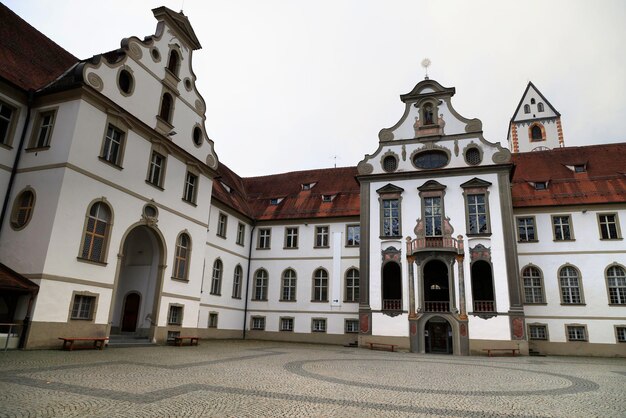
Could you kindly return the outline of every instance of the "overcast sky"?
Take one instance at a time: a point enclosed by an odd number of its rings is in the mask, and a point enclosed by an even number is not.
[[[485,139],[506,145],[508,123],[529,80],[533,83],[561,114],[566,146],[626,141],[626,130],[621,126],[626,114],[626,1],[539,1],[308,0],[170,0],[151,1],[5,0],[5,5],[81,60],[119,47],[122,37],[153,35],[157,24],[150,9],[163,5],[187,15],[203,47],[192,58],[199,90],[207,103],[206,133],[214,140],[219,159],[243,177],[325,167],[355,165],[367,154],[377,150],[379,129],[395,125],[405,109],[399,98],[425,77],[420,62],[427,57],[432,61],[428,76],[447,87],[457,87],[452,104],[463,117],[482,119]]]

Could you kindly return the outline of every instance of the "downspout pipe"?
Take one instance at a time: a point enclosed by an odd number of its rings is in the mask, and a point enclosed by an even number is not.
[[[246,338],[247,314],[248,310],[249,291],[250,283],[251,261],[251,256],[255,226],[254,223],[252,226],[249,245],[248,263],[247,270],[245,298],[244,307],[244,314],[242,334],[242,339],[245,340]]]
[[[10,197],[17,173],[18,166],[25,140],[26,134],[30,121],[32,105],[34,98],[34,90],[30,89],[28,92],[27,101],[27,112],[23,128],[20,139],[11,173],[0,216],[0,236],[8,208],[9,201]]]

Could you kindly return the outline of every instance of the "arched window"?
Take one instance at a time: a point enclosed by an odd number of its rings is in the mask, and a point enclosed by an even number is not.
[[[561,294],[561,304],[580,304],[584,303],[583,300],[580,280],[578,270],[571,266],[564,266],[559,271],[559,282]]]
[[[180,58],[178,54],[175,50],[171,50],[169,58],[167,68],[170,72],[177,76],[178,76],[180,65]]]
[[[16,198],[14,204],[11,219],[11,226],[15,229],[21,229],[25,227],[31,219],[35,202],[35,195],[31,189],[26,189],[19,194]]]
[[[296,272],[292,269],[288,269],[283,272],[282,278],[281,295],[281,301],[296,301]]]
[[[543,140],[543,137],[541,127],[538,125],[533,125],[531,128],[531,140],[534,141],[539,141]]]
[[[524,112],[525,114],[529,114],[530,112],[530,105],[526,104],[525,106],[524,104]]]
[[[85,227],[81,254],[80,258],[92,261],[101,262],[105,262],[106,250],[109,238],[111,222],[111,210],[104,202],[100,201],[95,203],[91,206],[87,215],[87,221]]]
[[[359,270],[355,268],[351,268],[346,272],[345,293],[345,302],[359,302],[359,278]]]
[[[472,290],[473,306],[474,312],[496,312],[495,306],[492,270],[491,264],[489,262],[482,260],[476,260],[471,267],[471,276]]]
[[[540,102],[537,104],[538,112],[543,112],[544,110],[544,104],[541,102]]]
[[[531,104],[535,104],[536,102],[534,98],[531,99]]]
[[[187,279],[189,266],[191,247],[191,242],[190,238],[185,232],[179,235],[176,243],[175,254],[174,267],[173,271],[172,278],[176,279],[185,280]]]
[[[535,267],[530,266],[523,269],[522,274],[524,290],[525,303],[545,303],[544,296],[543,282],[542,275],[539,269]]]
[[[264,301],[268,300],[267,299],[268,275],[267,270],[259,269],[255,274],[254,292],[253,296],[253,300]]]
[[[162,99],[161,104],[161,108],[159,114],[160,118],[171,124],[172,109],[173,105],[173,101],[172,96],[168,93],[164,93]]]
[[[387,262],[384,266],[382,272],[382,311],[402,311],[402,277],[400,264],[393,262]]]
[[[326,270],[320,268],[315,270],[313,280],[313,296],[312,301],[321,302],[328,302],[328,274]]]
[[[615,265],[608,268],[606,274],[608,291],[609,293],[609,303],[612,304],[626,305],[626,272],[623,267]]]
[[[214,261],[212,276],[211,289],[210,293],[214,295],[221,295],[221,290],[222,276],[223,266],[222,261],[218,259]]]
[[[243,272],[242,267],[238,264],[235,268],[233,278],[233,285],[232,298],[240,299],[241,297],[242,280]]]

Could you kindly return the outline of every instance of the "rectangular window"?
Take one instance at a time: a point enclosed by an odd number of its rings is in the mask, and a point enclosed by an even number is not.
[[[346,319],[345,322],[345,333],[358,333],[359,331],[359,323],[358,319]]]
[[[217,328],[218,320],[218,313],[214,312],[210,312],[212,313],[209,313],[208,326],[210,328]]]
[[[614,239],[618,239],[620,238],[619,234],[618,223],[616,214],[599,214],[598,218],[600,229],[601,239],[609,240]]]
[[[183,200],[192,203],[196,203],[196,193],[197,187],[198,177],[190,172],[186,173],[184,188]]]
[[[48,111],[46,112],[42,112],[39,116],[38,123],[37,127],[35,131],[36,133],[32,140],[31,148],[44,148],[49,146],[55,119],[55,111]]]
[[[587,337],[586,328],[584,325],[566,325],[567,333],[567,341],[587,341]]]
[[[529,339],[534,340],[548,340],[547,333],[547,326],[545,325],[529,325]]]
[[[175,305],[170,305],[168,315],[168,324],[173,325],[181,325],[182,323],[183,310],[183,306]]]
[[[162,187],[163,181],[163,176],[165,164],[165,157],[159,153],[154,150],[151,155],[147,181],[151,184],[158,187]]]
[[[426,236],[442,236],[442,219],[443,215],[441,197],[436,196],[434,197],[425,197],[423,200],[424,209],[425,231]]]
[[[109,123],[107,130],[102,150],[101,159],[117,166],[121,166],[121,159],[123,148],[124,132],[113,125]]]
[[[245,235],[245,224],[241,223],[238,223],[237,233],[236,244],[243,246],[244,245]]]
[[[322,318],[313,318],[312,321],[312,332],[326,332],[326,319]]]
[[[358,247],[360,244],[360,225],[347,225],[347,231],[346,236],[347,240],[346,242],[346,246],[351,246]]]
[[[467,199],[468,225],[468,234],[483,234],[489,232],[487,213],[486,196],[485,194],[468,194]]]
[[[96,300],[96,296],[75,295],[73,303],[71,315],[71,319],[90,320],[93,318],[93,313],[95,305]]]
[[[0,144],[7,145],[11,145],[11,134],[13,122],[13,117],[15,113],[15,109],[5,103],[0,101]]]
[[[398,199],[386,199],[382,201],[383,207],[382,219],[383,227],[383,236],[400,236],[400,208]]]
[[[271,229],[267,228],[263,228],[258,230],[258,242],[257,249],[270,249],[271,237]]]
[[[265,317],[255,316],[251,318],[251,329],[254,330],[265,330]]]
[[[563,241],[572,240],[570,217],[569,215],[561,215],[559,216],[552,216],[554,235],[554,239],[557,241]]]
[[[294,328],[294,318],[290,318],[282,317],[280,319],[280,331],[283,331],[292,332]]]
[[[329,227],[327,226],[317,226],[316,228],[316,232],[315,247],[328,247],[329,245]]]
[[[617,326],[616,328],[615,326],[617,342],[626,343],[626,326]]]
[[[517,217],[518,242],[531,242],[536,241],[535,222],[534,217]]]
[[[290,249],[298,248],[298,228],[294,227],[286,227],[285,230],[285,248]]]
[[[227,220],[227,215],[223,213],[219,213],[218,219],[217,230],[217,236],[224,238],[226,238]]]

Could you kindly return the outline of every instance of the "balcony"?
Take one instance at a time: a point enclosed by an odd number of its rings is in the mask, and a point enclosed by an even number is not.
[[[450,310],[450,303],[446,301],[425,301],[424,310],[426,312],[449,312]]]
[[[407,240],[407,250],[408,254],[414,254],[421,251],[443,251],[452,252],[458,254],[463,254],[463,242],[455,238],[447,236],[440,236],[434,237],[428,236],[430,237],[421,237],[411,240]]]
[[[486,312],[491,313],[495,312],[495,304],[493,300],[483,301],[475,300],[473,303],[474,312]]]
[[[400,299],[383,299],[382,310],[385,311],[401,311],[402,309],[402,300]]]

